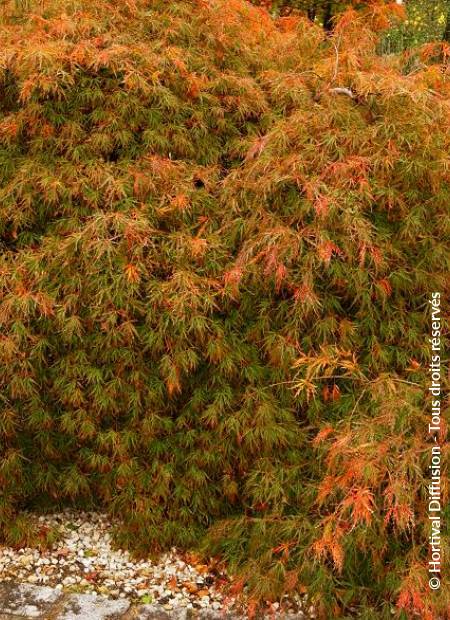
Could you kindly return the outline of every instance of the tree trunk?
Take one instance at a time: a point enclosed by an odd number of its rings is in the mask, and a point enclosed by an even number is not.
[[[333,29],[333,0],[329,0],[325,3],[324,7],[323,22],[323,26],[326,31],[329,32]]]
[[[308,18],[313,22],[315,21],[316,13],[316,7],[314,6],[309,8],[308,7],[307,14]]]
[[[446,23],[443,35],[443,40],[450,43],[450,5],[447,10]]]

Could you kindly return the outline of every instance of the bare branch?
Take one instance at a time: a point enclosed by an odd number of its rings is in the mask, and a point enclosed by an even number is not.
[[[344,87],[335,87],[330,89],[329,88],[329,92],[333,94],[342,94],[347,96],[353,99],[355,98],[353,91],[348,88]]]

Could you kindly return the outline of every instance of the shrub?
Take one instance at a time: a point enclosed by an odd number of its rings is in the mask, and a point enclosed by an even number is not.
[[[69,503],[84,507],[98,505],[123,519],[116,540],[142,554],[175,545],[221,555],[246,586],[252,605],[294,591],[307,591],[323,617],[344,615],[359,605],[361,618],[388,618],[393,604],[403,616],[430,618],[448,608],[447,593],[429,596],[426,583],[428,522],[426,517],[429,330],[428,297],[433,290],[449,293],[449,85],[445,67],[423,65],[408,75],[401,60],[376,56],[377,30],[389,22],[377,4],[362,14],[344,12],[331,38],[302,18],[275,19],[240,0],[90,2],[69,0],[30,7],[5,6],[0,37],[0,172],[1,294],[0,525],[4,541],[20,545],[31,536],[23,509],[45,509]],[[443,436],[443,463],[449,460]]]

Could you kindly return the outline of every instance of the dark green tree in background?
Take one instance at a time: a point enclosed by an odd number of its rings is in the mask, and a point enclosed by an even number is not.
[[[338,14],[350,6],[356,6],[365,4],[361,2],[334,0],[253,0],[253,3],[261,6],[265,6],[271,12],[275,14],[288,14],[294,12],[298,12],[306,14],[310,20],[321,24],[328,31],[333,28],[333,20]]]
[[[450,0],[397,0],[396,4],[405,6],[405,20],[386,35],[381,49],[382,53],[396,53],[415,46],[433,41],[445,41],[450,42]],[[364,8],[371,2],[354,0],[253,0],[254,4],[266,7],[271,13],[281,15],[294,12],[304,13],[312,21],[321,25],[328,31],[332,30],[335,19],[341,12],[350,7],[358,9]]]

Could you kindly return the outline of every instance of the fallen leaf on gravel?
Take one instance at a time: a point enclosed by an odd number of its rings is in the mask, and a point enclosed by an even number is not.
[[[144,590],[148,589],[148,583],[144,582],[136,585],[136,588],[139,590]]]
[[[207,596],[209,596],[209,591],[207,589],[203,589],[203,590],[198,591],[197,596],[201,598]]]
[[[185,556],[187,563],[192,564],[200,564],[201,560],[200,556],[198,554],[192,553],[186,553]]]
[[[178,590],[177,584],[177,580],[175,576],[172,576],[168,583],[168,587],[173,591]]]

